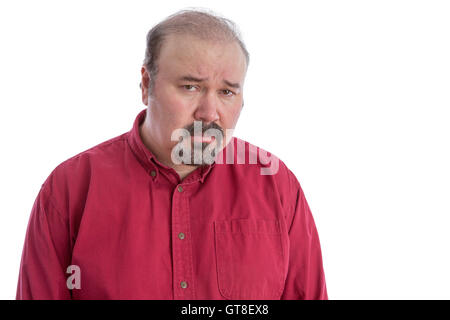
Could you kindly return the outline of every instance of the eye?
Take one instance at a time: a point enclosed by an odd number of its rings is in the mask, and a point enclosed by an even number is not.
[[[193,92],[196,87],[197,86],[191,85],[183,85],[182,87],[186,89],[188,91]]]
[[[226,90],[222,90],[222,93],[226,95],[226,96],[230,96],[234,95],[234,92],[230,91],[232,90],[224,89]]]

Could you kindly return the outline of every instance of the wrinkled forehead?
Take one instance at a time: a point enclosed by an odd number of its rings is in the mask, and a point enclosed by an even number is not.
[[[174,34],[168,36],[164,41],[158,59],[158,76],[169,78],[179,77],[180,75],[189,74],[204,78],[225,78],[235,82],[243,82],[246,71],[246,62],[244,53],[236,41],[221,41],[205,40],[189,35],[184,35]]]

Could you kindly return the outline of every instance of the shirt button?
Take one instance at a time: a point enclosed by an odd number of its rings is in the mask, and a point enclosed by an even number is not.
[[[151,176],[154,177],[156,176],[156,171],[154,170],[151,171]]]
[[[179,239],[183,240],[185,238],[185,234],[181,232],[178,234]]]
[[[180,192],[184,191],[183,190],[182,186],[178,186],[178,191]]]
[[[187,282],[183,281],[180,283],[181,288],[185,289],[186,287],[187,289]]]

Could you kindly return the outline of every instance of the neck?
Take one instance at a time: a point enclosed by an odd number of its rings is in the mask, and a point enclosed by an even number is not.
[[[180,177],[181,181],[182,180],[186,177],[192,172],[198,168],[198,166],[184,166],[184,168],[176,168],[174,165],[173,169],[177,172]]]
[[[139,127],[139,133],[142,140],[145,146],[151,151],[158,161],[165,165],[174,169],[178,174],[182,180],[192,172],[198,168],[198,166],[181,164],[179,165],[173,163],[170,157],[165,156],[163,152],[160,152],[161,148],[160,149],[152,138],[150,132],[146,119],[145,119],[143,123]]]

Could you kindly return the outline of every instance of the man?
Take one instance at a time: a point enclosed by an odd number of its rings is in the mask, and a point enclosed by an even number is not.
[[[43,184],[32,209],[23,251],[16,299],[328,299],[318,235],[311,212],[299,183],[294,175],[279,159],[242,140],[231,137],[243,105],[243,86],[249,60],[247,51],[231,21],[202,11],[181,11],[158,24],[148,33],[146,56],[141,72],[142,101],[148,107],[139,113],[130,131],[87,150],[65,161],[55,168]]]

